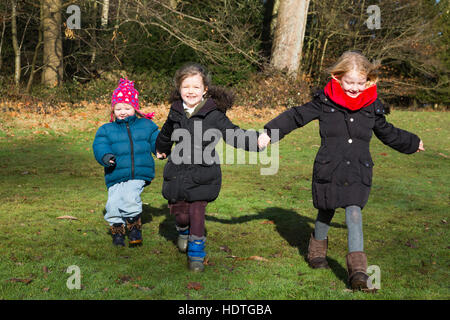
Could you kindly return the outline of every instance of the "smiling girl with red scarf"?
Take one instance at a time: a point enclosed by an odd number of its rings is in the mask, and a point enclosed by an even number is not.
[[[367,289],[370,285],[367,273],[367,260],[363,247],[362,217],[361,210],[367,203],[372,183],[372,170],[373,164],[369,149],[372,133],[385,144],[398,151],[407,154],[424,151],[423,144],[419,137],[412,133],[395,127],[386,121],[387,109],[377,97],[377,65],[370,62],[358,52],[345,52],[329,70],[331,78],[323,90],[315,94],[314,99],[304,105],[291,108],[267,123],[264,127],[268,132],[259,136],[258,145],[263,149],[269,142],[275,143],[293,130],[301,127],[313,120],[318,120],[320,127],[321,145],[314,162],[312,185],[313,204],[318,211],[314,232],[310,237],[307,260],[311,268],[328,268],[326,257],[328,242],[327,233],[336,208],[344,208],[348,234],[348,246],[349,252],[346,257],[349,283],[353,289]],[[272,134],[277,130],[279,134]]]

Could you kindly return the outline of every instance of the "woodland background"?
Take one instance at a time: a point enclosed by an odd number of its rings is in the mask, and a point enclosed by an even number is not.
[[[397,107],[446,109],[450,103],[449,84],[449,15],[450,5],[448,1],[426,0],[371,1],[359,0],[220,0],[198,1],[172,0],[1,0],[0,8],[0,100],[9,102],[6,107],[13,110],[21,103],[34,110],[47,112],[57,105],[75,106],[86,101],[107,102],[120,76],[135,80],[143,104],[165,104],[172,86],[171,80],[176,69],[187,61],[199,61],[211,70],[214,83],[232,87],[237,94],[237,104],[257,108],[281,106],[286,107],[306,102],[310,97],[311,91],[324,85],[329,77],[325,71],[345,50],[359,50],[369,58],[382,63],[379,93],[385,102]],[[380,29],[370,28],[367,22],[371,15],[367,10],[373,4],[380,8]],[[67,24],[74,21],[74,12],[66,9],[75,4],[80,10],[80,29],[70,29]]]

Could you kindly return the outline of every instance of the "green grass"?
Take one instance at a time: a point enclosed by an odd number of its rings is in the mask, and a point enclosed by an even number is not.
[[[91,149],[95,128],[91,123],[89,130],[72,129],[63,133],[47,129],[48,134],[33,134],[35,128],[27,128],[5,118],[0,137],[0,299],[302,299],[449,299],[449,293],[449,155],[449,113],[395,111],[388,119],[397,126],[416,133],[424,140],[426,152],[410,155],[403,155],[383,145],[374,137],[370,148],[375,163],[372,194],[363,212],[364,241],[369,265],[379,265],[381,272],[381,290],[374,294],[348,291],[346,280],[347,231],[342,208],[337,210],[329,235],[328,270],[311,270],[305,261],[309,236],[313,229],[316,212],[312,205],[310,186],[313,161],[320,141],[316,122],[293,132],[280,142],[280,168],[276,175],[263,176],[258,173],[262,165],[222,165],[223,185],[219,199],[208,205],[206,218],[208,265],[202,275],[187,272],[186,256],[177,251],[175,244],[176,236],[173,217],[169,216],[166,202],[161,195],[162,172],[165,161],[157,161],[156,178],[143,194],[144,246],[137,248],[114,248],[103,215],[107,194],[103,179],[103,170],[94,160]],[[65,271],[72,265],[77,265],[81,272],[81,290],[69,290],[65,284],[71,275]],[[237,123],[246,128],[260,129],[264,123]],[[199,282],[202,287],[198,290],[188,288],[189,282]],[[230,255],[242,258],[258,256],[268,260],[233,259]],[[64,215],[76,216],[78,221],[56,219]],[[30,283],[17,282],[13,279],[30,279]],[[232,252],[223,251],[226,245]]]

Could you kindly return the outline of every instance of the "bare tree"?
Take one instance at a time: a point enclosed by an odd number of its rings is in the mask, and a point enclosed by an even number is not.
[[[7,16],[6,8],[5,10],[2,14],[1,18],[2,22],[2,29],[0,43],[0,70],[2,69],[3,63],[3,56],[2,52],[4,40],[5,36],[4,38],[6,27],[6,14]]]
[[[109,0],[103,0],[102,12],[101,19],[101,25],[104,29],[106,27],[108,23],[109,7]]]
[[[288,74],[295,77],[298,71],[300,63],[307,18],[309,0],[280,0],[272,50],[271,61],[272,66],[279,70],[286,70]]]
[[[43,12],[42,18],[43,20],[43,43],[44,47],[43,52],[43,60],[44,65],[42,75],[42,83],[52,87],[62,83],[63,75],[63,62],[62,39],[61,31],[62,17],[61,13],[62,11],[62,5],[61,0],[42,0],[43,2],[42,8]]]
[[[21,55],[20,48],[18,43],[17,28],[17,4],[16,0],[11,0],[11,9],[12,7],[11,16],[12,39],[13,48],[14,50],[15,62],[14,66],[15,64],[14,80],[16,85],[20,84],[21,72]]]
[[[35,48],[35,49],[32,62],[30,75],[27,84],[26,88],[26,92],[28,95],[31,91],[31,89],[37,69],[36,67],[38,56],[42,46],[43,42],[43,34],[42,30],[43,26],[43,10],[42,8],[43,4],[41,1],[40,6],[40,11],[39,9],[40,15],[39,23],[38,38],[38,42]]]

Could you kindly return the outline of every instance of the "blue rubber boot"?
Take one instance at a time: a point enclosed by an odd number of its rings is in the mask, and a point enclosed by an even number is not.
[[[202,272],[204,269],[204,257],[206,256],[206,252],[204,251],[205,247],[205,242],[206,238],[201,236],[201,238],[191,235],[188,242],[188,250],[189,270],[196,272]]]
[[[184,253],[187,252],[189,235],[189,228],[188,226],[183,228],[176,226],[176,228],[178,232],[177,246],[180,252]]]

